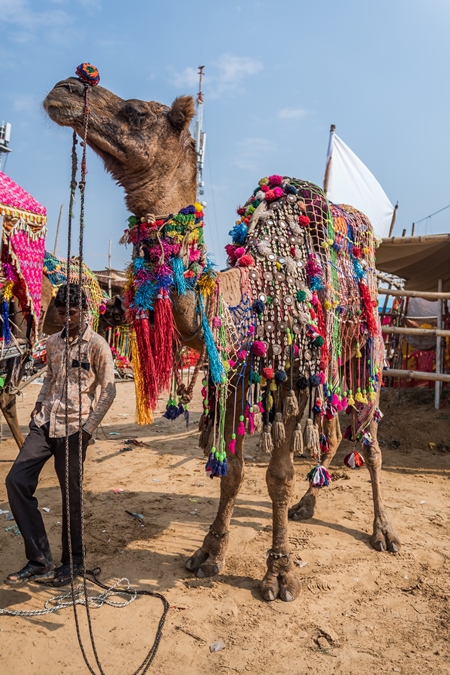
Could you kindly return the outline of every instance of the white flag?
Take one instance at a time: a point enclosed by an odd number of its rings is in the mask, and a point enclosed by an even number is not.
[[[329,152],[329,159],[331,157],[328,182],[327,196],[330,201],[336,204],[345,204],[350,205],[364,213],[370,220],[375,232],[378,237],[387,237],[394,212],[394,207],[383,190],[380,184],[369,170],[355,154],[336,134],[332,133]]]

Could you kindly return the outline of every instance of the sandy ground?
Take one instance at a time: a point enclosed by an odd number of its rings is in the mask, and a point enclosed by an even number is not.
[[[101,578],[108,582],[126,576],[134,587],[163,592],[171,604],[159,650],[149,672],[167,675],[239,673],[293,675],[304,673],[450,673],[450,585],[449,574],[450,536],[450,451],[450,406],[438,412],[414,394],[415,401],[387,393],[382,404],[386,416],[380,429],[384,452],[383,485],[387,507],[404,547],[399,554],[378,553],[369,548],[368,539],[372,521],[372,499],[367,469],[347,470],[342,461],[350,446],[343,443],[333,465],[335,480],[323,493],[314,520],[290,524],[290,539],[301,582],[301,595],[294,603],[262,603],[257,589],[265,569],[265,554],[271,543],[271,507],[265,484],[265,463],[257,453],[254,438],[247,445],[246,481],[234,512],[230,549],[224,574],[212,580],[196,580],[183,566],[184,559],[200,545],[217,508],[219,483],[205,477],[195,423],[187,431],[182,421],[168,422],[161,418],[151,427],[135,426],[133,383],[120,384],[117,398],[86,461],[85,500],[88,567],[101,566]],[[78,647],[71,608],[36,618],[0,617],[1,672],[6,674],[71,675],[87,672]],[[133,673],[152,643],[162,608],[160,600],[143,596],[124,608],[103,607],[91,610],[95,641],[106,674]],[[37,493],[40,505],[50,510],[43,513],[56,560],[59,552],[61,510],[60,497],[52,465],[47,463]],[[41,609],[46,601],[62,592],[30,583],[15,589],[0,585],[0,608]],[[21,538],[0,515],[0,578],[23,565],[24,557]],[[0,447],[0,509],[8,509],[3,479],[18,451],[4,426],[4,440]],[[38,388],[31,384],[20,404],[21,422],[25,428]],[[305,491],[308,460],[296,460],[298,497]],[[138,438],[149,445],[121,453],[125,439]],[[82,635],[91,661],[84,610],[80,609]],[[222,639],[226,649],[212,654],[209,645]],[[199,421],[199,400],[191,406],[191,421]],[[143,522],[127,514],[126,510],[144,515]]]

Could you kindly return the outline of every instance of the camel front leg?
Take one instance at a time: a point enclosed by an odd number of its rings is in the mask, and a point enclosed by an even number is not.
[[[298,503],[292,506],[289,510],[289,519],[297,521],[313,518],[317,501],[321,488],[315,487],[309,487],[309,488]],[[342,440],[342,434],[337,416],[331,420],[325,419],[323,425],[323,432],[327,437],[329,444],[329,452],[325,455],[321,464],[328,469],[337,450]]]
[[[285,427],[285,440],[278,442],[274,439],[274,447],[267,471],[266,480],[272,502],[273,516],[273,532],[272,549],[268,552],[267,563],[267,572],[261,584],[261,593],[264,599],[268,601],[275,600],[278,596],[285,601],[292,601],[297,597],[300,589],[300,584],[294,570],[294,566],[290,556],[290,550],[288,536],[288,508],[295,482],[295,473],[292,454],[290,450],[291,437],[296,423],[295,416],[287,421]]]
[[[215,576],[221,572],[225,563],[225,557],[229,541],[229,529],[236,498],[244,479],[243,444],[244,436],[237,436],[235,454],[227,452],[228,466],[228,472],[227,476],[220,478],[220,498],[218,511],[215,519],[200,548],[186,561],[185,565],[188,570],[194,572],[198,578]],[[232,429],[227,429],[225,435],[227,446],[231,438]]]
[[[373,548],[379,551],[383,551],[398,552],[401,546],[400,542],[387,516],[381,493],[380,477],[382,464],[382,454],[377,440],[378,428],[378,422],[372,421],[369,427],[369,431],[373,442],[369,445],[363,445],[363,456],[370,473],[374,505],[374,514],[373,533],[370,539],[370,542]]]

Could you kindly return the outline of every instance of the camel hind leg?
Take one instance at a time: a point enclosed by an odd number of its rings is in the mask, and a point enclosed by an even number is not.
[[[292,506],[289,510],[289,519],[297,521],[309,519],[313,517],[319,493],[322,488],[314,487],[309,488],[298,503]],[[327,437],[329,444],[329,452],[323,458],[322,465],[328,469],[342,440],[342,434],[337,416],[330,420],[325,418],[323,422],[323,432]]]
[[[382,462],[382,456],[377,437],[378,431],[378,423],[374,420],[372,420],[368,429],[372,438],[372,443],[369,445],[363,445],[362,453],[370,474],[374,505],[374,516],[373,531],[370,541],[373,548],[380,551],[398,552],[401,546],[400,542],[391,524],[386,512],[381,493],[380,477]]]

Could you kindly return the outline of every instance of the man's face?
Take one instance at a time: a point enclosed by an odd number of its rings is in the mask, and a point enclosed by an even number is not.
[[[69,307],[69,333],[72,334],[76,333],[79,325],[80,313],[78,307]],[[57,310],[62,326],[65,326],[66,320],[66,307],[57,307]],[[84,320],[83,312],[81,312],[81,322],[83,325],[83,318]]]

